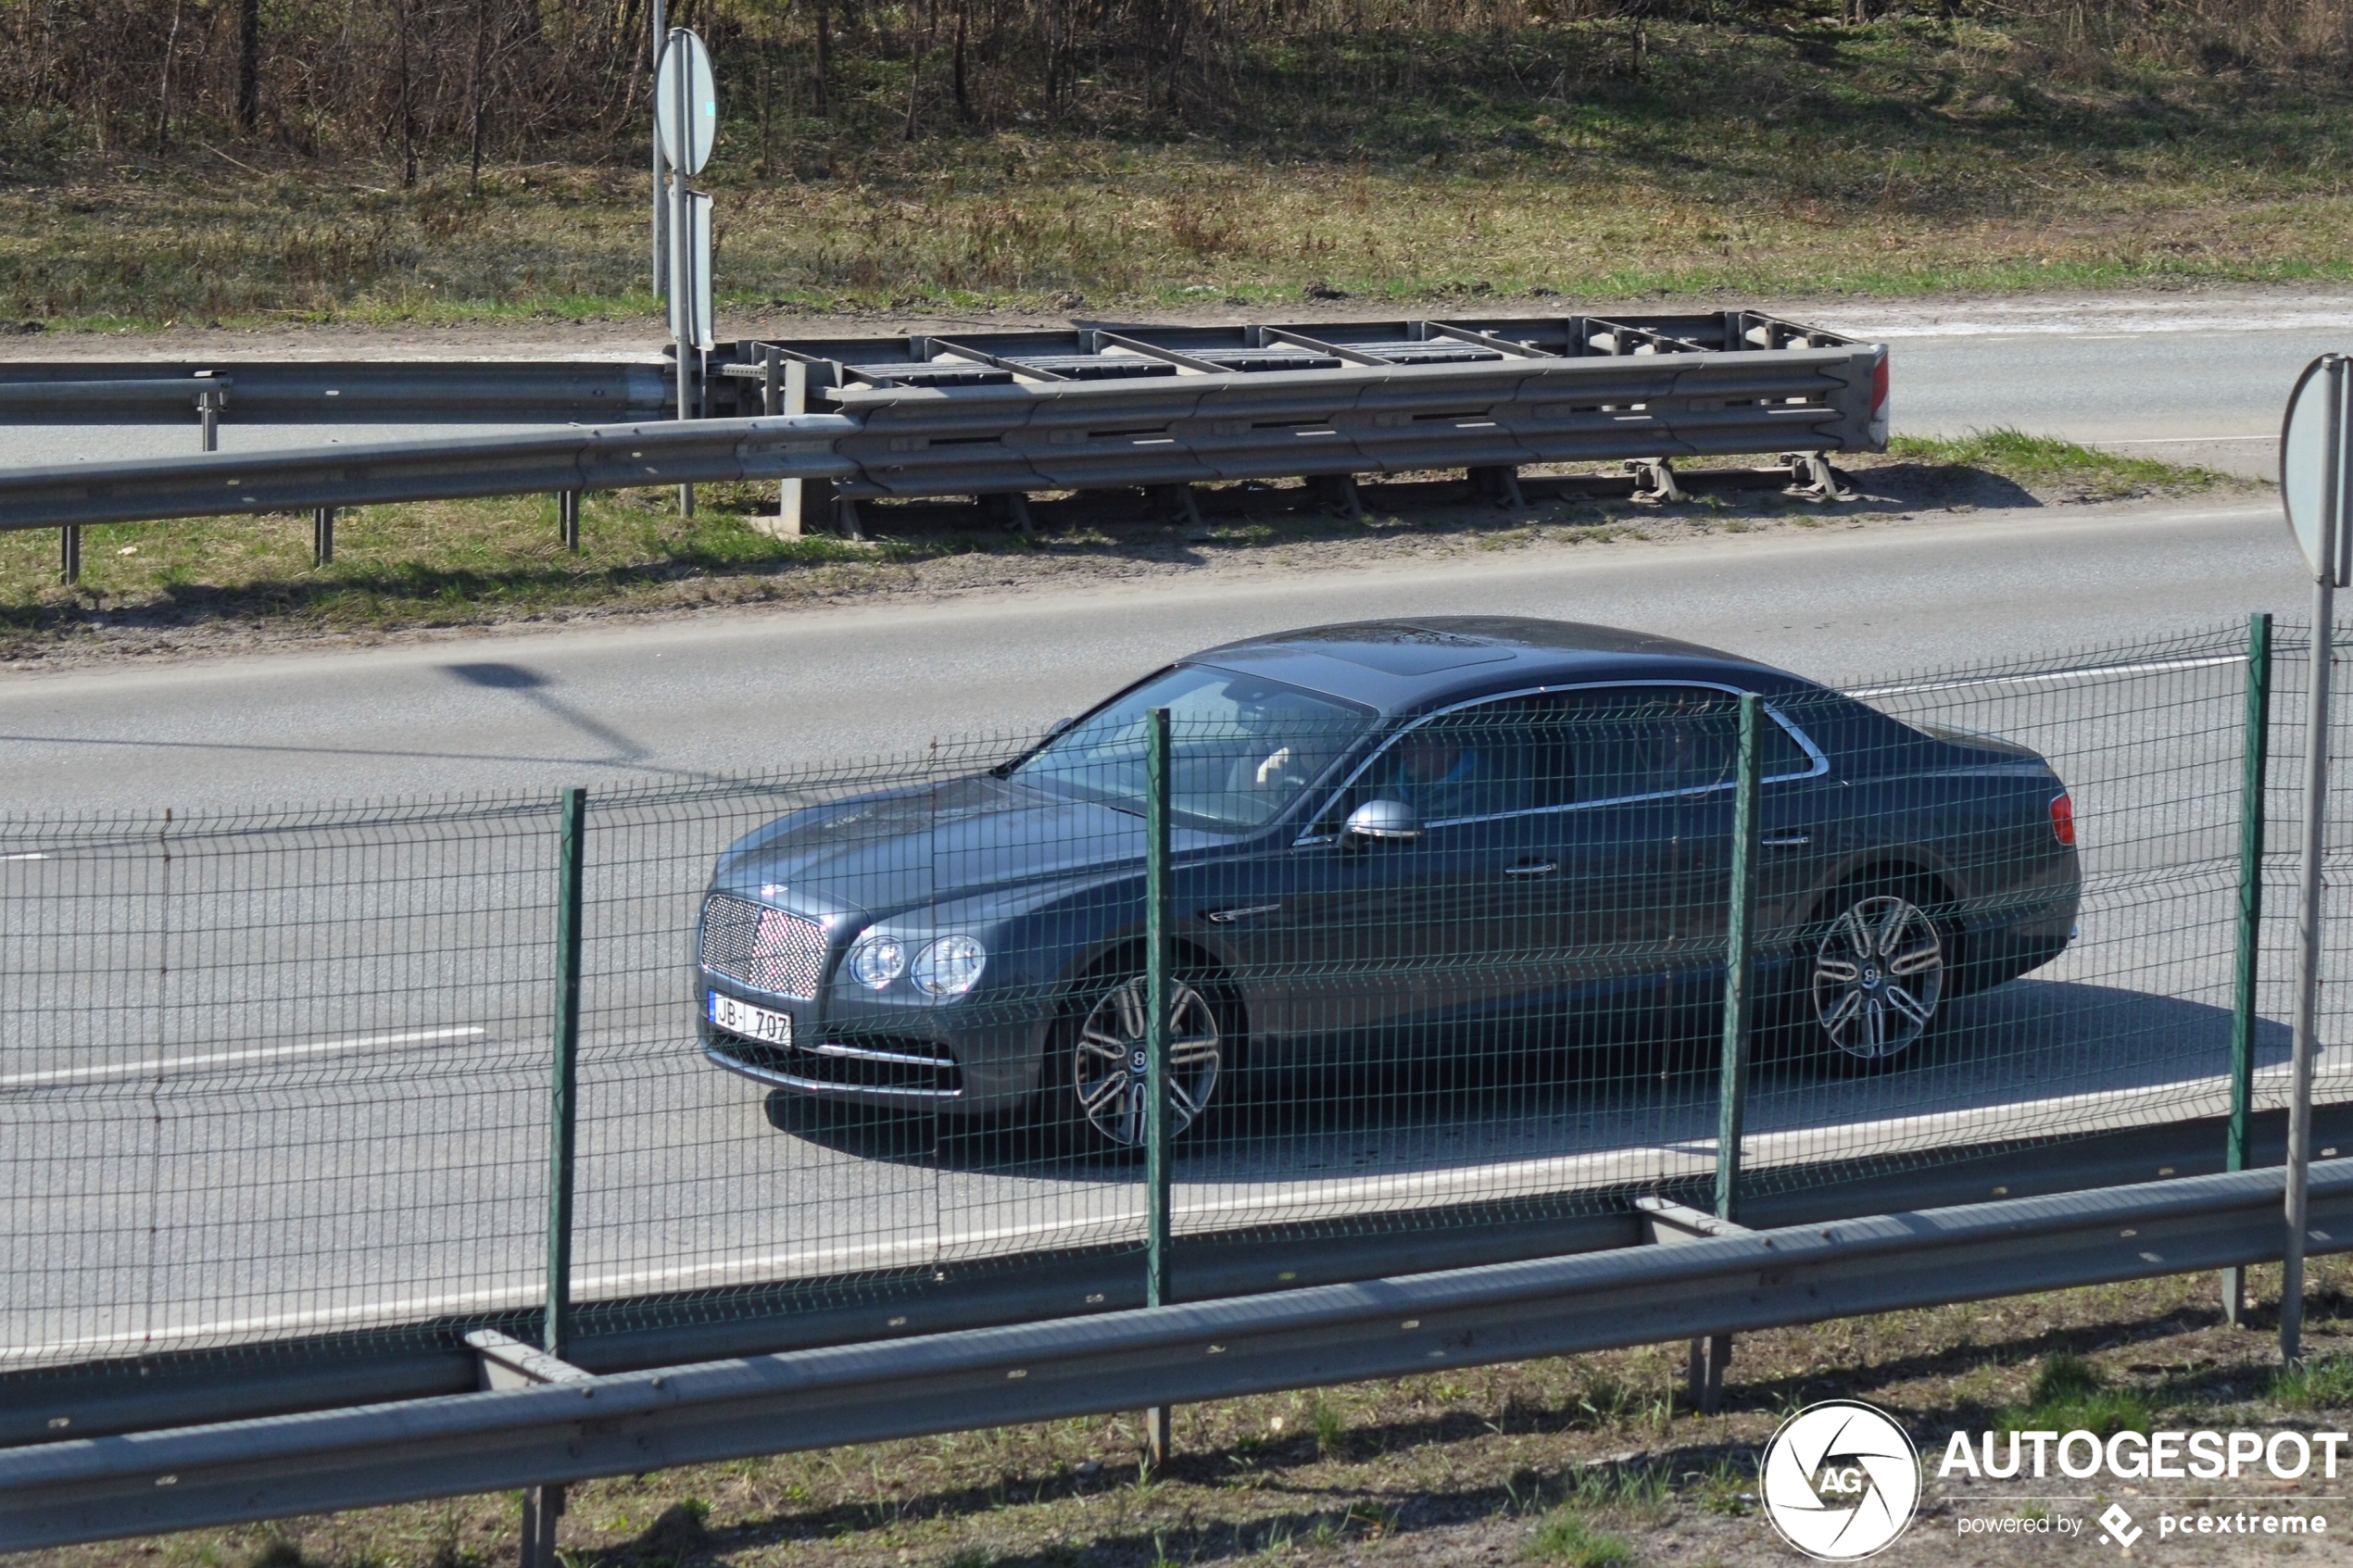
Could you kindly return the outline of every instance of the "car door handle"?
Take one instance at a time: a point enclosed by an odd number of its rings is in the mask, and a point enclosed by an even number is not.
[[[1504,873],[1508,877],[1518,878],[1529,878],[1552,874],[1558,870],[1557,862],[1552,861],[1525,862],[1506,867]]]
[[[1798,834],[1762,838],[1759,843],[1766,847],[1797,847],[1810,845],[1811,834]]]

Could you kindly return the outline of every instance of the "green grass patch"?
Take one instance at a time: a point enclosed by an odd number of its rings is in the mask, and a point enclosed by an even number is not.
[[[2115,1387],[2098,1368],[2072,1355],[2061,1353],[2051,1356],[2036,1373],[2026,1404],[2003,1412],[1998,1429],[2006,1432],[2047,1431],[2087,1431],[2104,1437],[2124,1431],[2146,1433],[2152,1426],[2152,1415],[2143,1397],[2132,1390]]]
[[[1598,1529],[1573,1505],[1563,1505],[1547,1515],[1528,1545],[1529,1557],[1567,1568],[1629,1568],[1637,1560],[1631,1545],[1621,1537]]]
[[[2270,1397],[2273,1401],[2293,1410],[2331,1410],[2353,1407],[2353,1356],[2338,1355],[2305,1360],[2277,1373],[2271,1385]]]
[[[2065,490],[2102,498],[2118,498],[2157,491],[2197,489],[2245,483],[2224,472],[2201,466],[2172,464],[2158,459],[2122,455],[2058,439],[2030,435],[2011,428],[2000,428],[1957,438],[1894,437],[1889,444],[1888,460],[1989,473],[2033,490]]]

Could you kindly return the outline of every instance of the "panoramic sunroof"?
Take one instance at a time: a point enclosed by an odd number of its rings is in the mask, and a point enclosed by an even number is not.
[[[1489,641],[1404,623],[1378,623],[1315,629],[1295,633],[1262,647],[1291,647],[1396,676],[1412,676],[1511,659],[1514,651]]]

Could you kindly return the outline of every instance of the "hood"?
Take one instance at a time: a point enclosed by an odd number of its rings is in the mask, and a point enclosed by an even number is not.
[[[1107,807],[1068,799],[987,775],[864,796],[792,813],[733,844],[721,859],[712,885],[819,917],[835,916],[863,923],[914,908],[1140,861],[1145,845],[1142,818]],[[1204,835],[1179,834],[1178,846],[1206,841]]]

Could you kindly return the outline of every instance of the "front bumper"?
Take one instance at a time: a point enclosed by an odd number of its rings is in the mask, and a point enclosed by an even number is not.
[[[962,1005],[934,1008],[851,1004],[856,1016],[829,1016],[821,1003],[765,995],[704,974],[697,994],[698,1029],[705,1055],[714,1065],[777,1090],[837,1102],[962,1114],[984,1114],[1026,1104],[1039,1082],[1044,1021],[986,1019]],[[791,1046],[757,1041],[719,1029],[710,1022],[710,996],[713,990],[793,1019]]]

